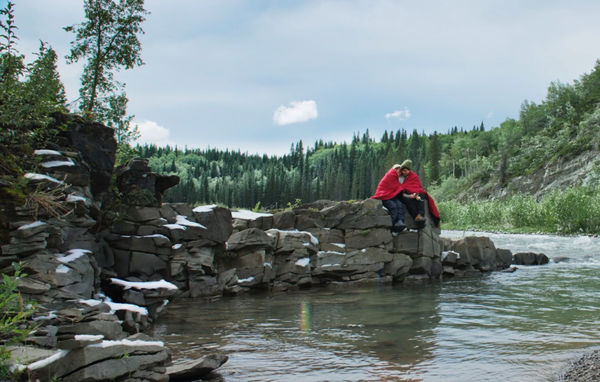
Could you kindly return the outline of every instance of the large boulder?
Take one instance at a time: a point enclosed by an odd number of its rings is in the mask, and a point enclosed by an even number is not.
[[[275,246],[274,239],[263,231],[256,228],[251,228],[235,233],[228,238],[226,245],[226,249],[229,251],[238,251],[249,247],[266,248],[273,250]]]
[[[372,229],[354,230],[345,230],[345,242],[347,250],[356,249],[361,249],[369,247],[385,246],[392,243],[393,238],[390,229],[380,228],[370,228]]]
[[[196,359],[183,362],[167,367],[167,373],[169,376],[169,381],[184,381],[199,380],[201,379],[224,364],[228,359],[227,355],[216,353],[207,355],[199,359]]]
[[[496,249],[493,242],[487,237],[468,236],[453,243],[452,250],[459,253],[463,262],[467,262],[474,267],[484,272],[488,272],[496,269],[497,265],[496,254]]]
[[[53,115],[57,125],[66,126],[66,129],[61,131],[60,137],[66,140],[67,146],[81,153],[84,161],[89,165],[90,171],[90,186],[92,194],[96,196],[108,190],[114,166],[117,147],[116,141],[114,137],[114,130],[99,123],[93,122],[76,115],[57,113]]]
[[[438,237],[430,227],[425,227],[424,229],[417,231],[405,231],[398,234],[394,237],[393,245],[394,251],[404,253],[414,257],[423,256],[431,258],[440,258],[442,249]]]
[[[205,228],[199,232],[199,237],[211,241],[216,244],[219,243],[225,243],[233,232],[232,219],[232,215],[229,209],[217,206],[200,206],[193,209],[193,217],[197,223],[201,224]]]
[[[541,265],[549,263],[549,258],[545,254],[541,253],[525,252],[520,252],[515,254],[514,255],[514,263],[518,265]]]

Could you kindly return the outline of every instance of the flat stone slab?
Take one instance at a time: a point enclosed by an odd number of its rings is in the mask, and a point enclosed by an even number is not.
[[[183,362],[167,367],[167,373],[170,377],[170,381],[186,381],[195,380],[204,376],[218,368],[228,360],[228,356],[217,353],[215,354],[211,354],[199,359]]]

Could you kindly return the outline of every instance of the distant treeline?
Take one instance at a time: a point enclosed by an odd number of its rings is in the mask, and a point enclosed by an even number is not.
[[[546,98],[539,104],[527,101],[522,104],[519,119],[507,119],[498,127],[487,130],[482,122],[469,129],[453,127],[443,134],[413,131],[410,135],[405,130],[385,131],[380,139],[373,139],[368,132],[355,134],[350,144],[318,141],[308,148],[303,141],[291,145],[290,153],[282,156],[252,155],[235,151],[211,149],[192,150],[173,147],[137,146],[138,154],[148,159],[155,172],[180,175],[181,184],[167,191],[166,200],[195,203],[221,203],[231,207],[253,208],[260,204],[263,208],[279,208],[296,203],[321,199],[344,200],[358,200],[371,196],[378,182],[387,169],[407,158],[411,160],[425,187],[440,201],[456,199],[457,195],[468,196],[475,185],[493,185],[500,188],[505,187],[510,178],[529,174],[559,158],[566,159],[588,150],[598,150],[600,139],[600,60],[593,71],[570,84],[551,83]]]
[[[290,153],[282,156],[251,155],[233,151],[212,149],[204,150],[191,150],[149,145],[136,147],[139,154],[148,159],[153,170],[162,173],[180,175],[181,181],[179,185],[167,191],[166,201],[183,201],[191,203],[221,203],[231,207],[256,207],[258,203],[265,208],[279,208],[302,201],[325,199],[339,200],[362,199],[370,196],[382,175],[394,164],[408,158],[412,158],[416,170],[425,174],[426,182],[436,182],[440,176],[440,158],[441,148],[437,133],[430,135],[419,135],[416,131],[409,137],[405,131],[400,130],[395,133],[385,133],[380,142],[375,142],[369,135],[368,131],[361,136],[355,135],[351,143],[340,144],[316,142],[313,147],[305,148],[302,141],[292,145]]]

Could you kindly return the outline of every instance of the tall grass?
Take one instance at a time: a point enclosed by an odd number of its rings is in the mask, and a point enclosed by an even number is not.
[[[555,190],[546,195],[540,200],[535,200],[531,195],[517,194],[506,200],[474,201],[468,202],[446,201],[440,202],[438,206],[441,214],[443,227],[449,229],[468,229],[499,230],[523,232],[539,232],[573,234],[600,234],[600,189],[583,186],[579,186],[561,190]]]

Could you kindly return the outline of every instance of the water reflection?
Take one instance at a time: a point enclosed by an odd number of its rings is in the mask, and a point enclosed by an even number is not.
[[[384,377],[407,375],[413,370],[417,374],[421,364],[426,364],[433,356],[436,327],[440,320],[439,296],[440,285],[433,285],[397,288],[389,286],[337,290],[321,289],[268,295],[242,296],[209,304],[182,302],[174,304],[156,326],[154,334],[166,341],[174,353],[174,359],[198,356],[210,349],[219,348],[230,354],[230,360],[223,368],[222,374],[229,380],[250,378],[241,368],[250,368],[261,373],[261,380],[269,380],[268,375],[279,373],[282,360],[293,359],[293,364],[284,366],[292,373],[314,374],[315,380],[326,374],[325,380],[331,380],[330,374],[334,369],[341,380],[380,380]]]
[[[306,334],[310,333],[312,324],[311,305],[310,303],[306,301],[302,301],[300,305],[300,330]]]

